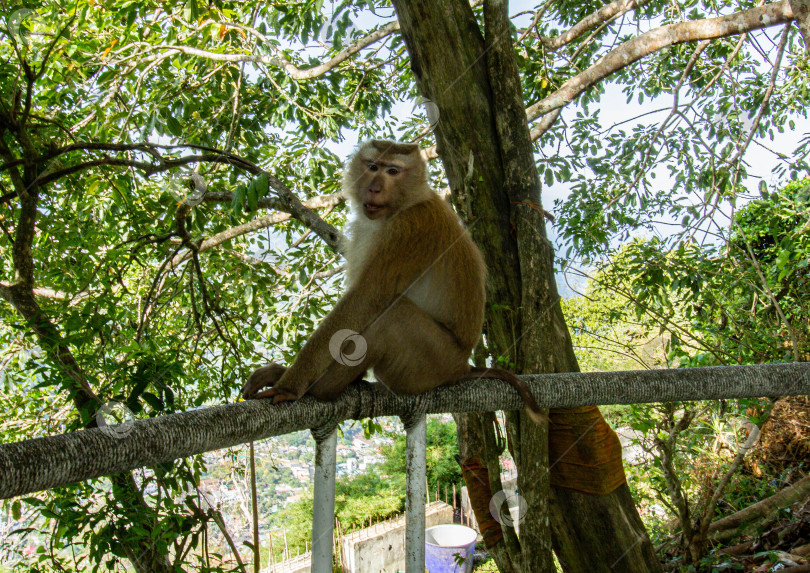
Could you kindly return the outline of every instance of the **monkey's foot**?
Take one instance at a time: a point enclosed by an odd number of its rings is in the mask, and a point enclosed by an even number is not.
[[[298,395],[292,391],[280,388],[273,388],[257,393],[253,398],[255,399],[272,398],[274,404],[286,401],[294,401],[298,399]]]
[[[271,363],[270,365],[259,368],[252,373],[241,389],[241,394],[244,399],[249,399],[257,397],[257,393],[265,387],[272,386],[279,380],[286,370],[285,367],[275,363]]]

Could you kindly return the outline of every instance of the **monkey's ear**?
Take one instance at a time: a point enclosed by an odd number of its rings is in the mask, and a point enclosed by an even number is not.
[[[371,140],[369,143],[375,147],[380,153],[387,155],[408,155],[420,152],[418,144],[412,143],[401,143],[393,141],[383,140]]]

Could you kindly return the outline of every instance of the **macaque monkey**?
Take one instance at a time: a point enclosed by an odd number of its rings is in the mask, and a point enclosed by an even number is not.
[[[346,249],[346,293],[317,328],[289,368],[274,364],[255,370],[241,390],[244,398],[272,398],[274,403],[295,400],[307,393],[320,400],[336,400],[350,382],[360,379],[372,367],[379,382],[398,394],[418,394],[464,378],[487,377],[505,380],[519,391],[523,400],[536,414],[539,410],[525,383],[507,370],[472,368],[467,361],[481,335],[484,316],[486,271],[482,256],[451,207],[428,186],[426,165],[417,145],[375,140],[362,143],[347,163],[342,186],[354,216],[349,225]]]

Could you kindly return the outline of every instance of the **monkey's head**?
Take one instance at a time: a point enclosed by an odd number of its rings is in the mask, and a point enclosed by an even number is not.
[[[372,220],[388,218],[401,210],[428,198],[432,192],[427,182],[425,163],[420,154],[418,145],[381,140],[371,140],[359,145],[357,150],[350,158],[344,172],[343,187],[345,195],[355,212]]]

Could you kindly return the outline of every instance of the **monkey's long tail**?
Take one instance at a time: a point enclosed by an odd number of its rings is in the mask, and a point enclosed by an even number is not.
[[[464,378],[492,378],[504,381],[510,384],[519,394],[528,411],[530,417],[537,423],[548,421],[547,417],[537,403],[529,391],[528,385],[521,379],[510,371],[498,368],[471,367],[471,372]]]

